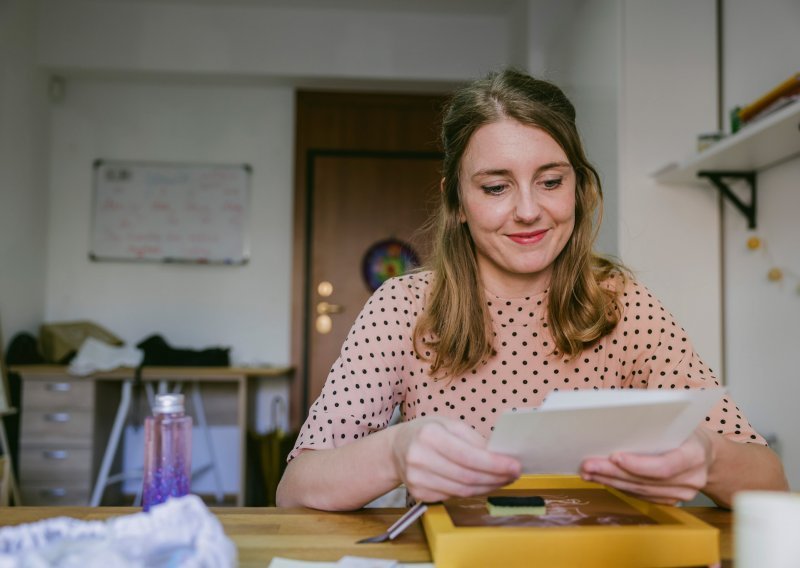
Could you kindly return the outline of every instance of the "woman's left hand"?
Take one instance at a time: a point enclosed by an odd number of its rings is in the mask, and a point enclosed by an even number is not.
[[[707,484],[710,468],[714,459],[714,434],[701,425],[694,432],[691,437],[676,449],[656,455],[639,454],[622,452],[616,453],[606,458],[586,458],[581,465],[580,474],[584,480],[596,482],[613,487],[642,499],[657,503],[672,505],[693,499]]]

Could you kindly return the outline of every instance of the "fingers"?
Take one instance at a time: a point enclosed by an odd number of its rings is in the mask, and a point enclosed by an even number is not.
[[[693,499],[705,485],[707,481],[708,470],[702,450],[689,443],[675,450],[657,455],[619,453],[606,458],[592,458],[585,460],[581,467],[581,474],[584,479],[604,484],[656,503],[672,504]]]
[[[669,484],[679,480],[702,478],[698,482],[705,483],[710,460],[709,453],[709,444],[702,435],[696,433],[676,449],[658,454],[640,454],[621,452],[613,454],[607,458],[588,458],[582,465],[582,470],[590,475],[595,473],[656,484]]]
[[[467,497],[486,494],[508,484],[511,480],[504,480],[499,482],[486,484],[480,483],[472,483],[466,484],[449,477],[440,475],[433,471],[410,470],[406,485],[409,492],[416,500],[426,502],[442,501],[454,497]]]
[[[460,465],[470,470],[506,477],[510,475],[517,477],[520,473],[520,465],[518,460],[509,456],[492,452],[486,449],[486,440],[470,427],[460,422],[442,424],[448,432],[454,436],[451,443],[446,443],[438,448],[441,453],[447,460]]]
[[[611,456],[608,460],[587,460],[580,471],[593,480],[602,478],[606,479],[610,478],[639,484],[665,487],[678,485],[692,487],[699,489],[704,486],[707,475],[706,469],[699,465],[694,465],[685,467],[668,462],[663,464],[653,463],[653,459],[659,459],[654,456],[645,456],[629,454]]]
[[[610,456],[610,461],[621,470],[625,471],[638,478],[652,480],[656,482],[673,478],[695,469],[704,467],[705,462],[703,454],[696,448],[682,446],[674,450],[655,455],[620,453]]]
[[[485,450],[486,441],[471,428],[460,422],[445,420],[430,420],[410,427],[409,432],[400,446],[401,475],[409,491],[416,499],[426,501],[438,501],[454,496],[468,496],[484,494],[509,483],[518,477],[520,472],[520,462],[510,457]]]
[[[406,460],[411,481],[416,481],[411,474],[421,472],[434,474],[465,486],[496,486],[505,484],[518,476],[518,464],[506,456],[498,456],[483,449],[465,445],[459,441],[454,441],[452,445],[441,447],[433,447],[427,446],[422,443],[412,447],[407,455]],[[462,446],[460,453],[458,446]]]
[[[699,427],[687,440],[676,449],[659,454],[651,455],[627,453],[618,453],[610,456],[610,460],[621,469],[639,478],[665,481],[675,478],[686,477],[700,477],[701,487],[705,485],[708,471],[713,460],[712,451],[712,443],[705,428]]]
[[[649,483],[642,483],[631,480],[601,475],[592,475],[589,480],[609,486],[637,497],[645,500],[661,504],[674,505],[680,502],[692,500],[697,494],[699,490],[692,486],[673,484],[675,485],[656,485]]]

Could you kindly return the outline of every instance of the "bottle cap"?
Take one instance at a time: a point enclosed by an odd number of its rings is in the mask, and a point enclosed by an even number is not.
[[[154,414],[168,414],[184,412],[184,394],[158,394],[155,398],[155,404],[153,410]]]

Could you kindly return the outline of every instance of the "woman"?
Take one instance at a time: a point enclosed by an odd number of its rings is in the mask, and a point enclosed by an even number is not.
[[[712,373],[695,354],[684,332],[653,296],[618,264],[592,253],[601,204],[600,180],[584,153],[576,128],[574,107],[556,86],[512,70],[489,75],[456,93],[446,111],[442,132],[445,159],[431,270],[389,280],[371,297],[356,321],[303,428],[277,492],[278,505],[334,510],[356,509],[403,483],[414,500],[428,501],[485,494],[518,478],[521,465],[512,457],[488,451],[485,446],[495,420],[505,409],[537,406],[554,389],[617,388],[700,388],[718,385]],[[600,482],[654,502],[672,504],[693,498],[701,490],[722,506],[730,506],[734,492],[744,489],[788,489],[780,461],[727,396],[680,448],[658,455],[621,454],[584,460],[580,473],[585,479]],[[390,416],[398,404],[404,421],[390,426]]]

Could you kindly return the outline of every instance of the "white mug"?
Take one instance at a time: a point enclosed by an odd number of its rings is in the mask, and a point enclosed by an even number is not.
[[[737,568],[800,568],[800,494],[774,491],[745,491],[734,495],[734,532],[735,562]]]

